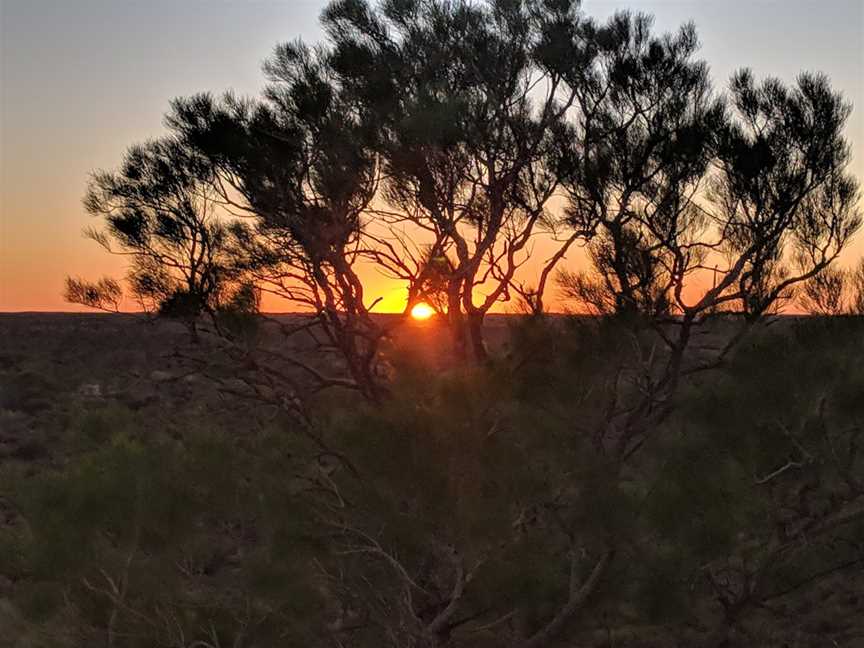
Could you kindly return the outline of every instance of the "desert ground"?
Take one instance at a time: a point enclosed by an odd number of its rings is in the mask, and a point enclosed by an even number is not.
[[[229,428],[242,438],[256,422],[256,405],[225,396],[224,384],[201,377],[183,355],[191,347],[187,331],[177,323],[162,321],[150,322],[138,316],[83,314],[1,314],[0,319],[0,466],[26,481],[51,471],[61,469],[82,450],[81,438],[68,432],[96,414],[100,421],[124,421],[128,415],[147,422],[148,428],[171,437],[182,438],[191,421],[198,425],[210,421]],[[780,646],[864,646],[864,575],[859,569],[828,575],[804,594],[785,598],[778,610],[761,610],[767,619],[779,613],[787,620],[778,632],[789,641],[770,644]],[[400,354],[409,355],[433,372],[446,366],[445,333],[439,324],[432,322],[408,322],[395,329],[394,344]],[[22,617],[11,601],[26,584],[18,577],[5,575],[0,571],[0,636],[0,646],[34,646]],[[659,630],[654,636],[643,627],[638,630],[618,629],[623,646],[679,646]],[[494,315],[488,322],[489,345],[499,354],[507,353],[512,318]],[[0,494],[0,524],[8,527],[23,524],[13,503]],[[90,425],[87,444],[107,443],[114,431],[108,424]],[[269,344],[282,344],[275,327],[268,335]],[[275,321],[290,322],[294,316],[275,316]],[[395,316],[381,320],[396,324]],[[302,343],[298,343],[298,352],[304,352]]]

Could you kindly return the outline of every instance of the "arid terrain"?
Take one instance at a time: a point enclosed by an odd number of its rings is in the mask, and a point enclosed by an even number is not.
[[[255,404],[225,395],[225,384],[202,377],[183,357],[190,346],[187,330],[175,323],[161,321],[153,323],[134,316],[63,314],[0,314],[0,462],[4,475],[15,474],[25,481],[62,468],[83,449],[81,435],[69,432],[87,428],[85,443],[91,448],[107,442],[131,416],[156,434],[182,439],[189,425],[206,426],[208,421],[241,437],[251,433],[249,426],[259,425]],[[826,575],[799,595],[794,592],[754,613],[760,626],[771,627],[771,646],[864,646],[864,576],[859,566]],[[446,364],[441,352],[443,331],[433,322],[408,322],[398,329],[394,344],[400,354],[411,355],[431,371]],[[17,576],[0,575],[0,646],[41,646],[11,602],[28,585]],[[621,646],[683,646],[681,638],[667,637],[662,629],[617,627],[616,634]],[[499,315],[489,322],[489,340],[497,353],[506,353],[511,320]],[[0,525],[24,525],[11,501],[0,499]],[[585,645],[609,646],[608,638],[600,632]],[[276,345],[280,339],[274,330],[269,340]],[[762,645],[763,638],[753,638],[753,646]],[[289,321],[292,316],[280,316],[281,321]]]

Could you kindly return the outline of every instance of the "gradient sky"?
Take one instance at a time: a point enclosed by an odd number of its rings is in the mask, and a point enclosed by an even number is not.
[[[260,65],[277,42],[301,38],[313,42],[322,36],[316,20],[327,0],[0,0],[0,227],[0,311],[70,310],[60,296],[66,274],[94,278],[104,274],[123,275],[123,261],[109,256],[81,234],[82,228],[96,224],[80,205],[89,172],[95,169],[116,167],[127,145],[163,133],[161,120],[171,98],[201,91],[256,93],[262,85]],[[856,107],[847,130],[855,156],[851,170],[864,181],[864,2],[856,0],[584,0],[585,12],[601,19],[624,7],[655,14],[657,28],[670,31],[688,19],[695,21],[703,44],[702,57],[709,62],[717,87],[722,89],[733,70],[748,65],[759,77],[769,75],[792,81],[800,70],[822,70]],[[860,235],[846,259],[862,255],[864,241]],[[394,287],[379,286],[391,304]]]

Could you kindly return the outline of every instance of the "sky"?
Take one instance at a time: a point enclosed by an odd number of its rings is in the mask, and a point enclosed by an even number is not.
[[[312,43],[323,37],[317,19],[327,0],[0,0],[0,311],[47,311],[76,310],[61,299],[66,275],[94,278],[104,275],[123,276],[125,265],[82,236],[82,229],[98,224],[83,209],[81,201],[91,171],[116,167],[128,145],[163,134],[162,117],[172,98],[201,91],[257,94],[264,82],[259,67],[277,43],[301,38]],[[855,0],[583,0],[584,11],[600,20],[624,8],[653,14],[659,31],[675,30],[683,22],[694,20],[702,42],[701,56],[709,63],[717,89],[724,89],[733,70],[751,66],[757,77],[776,76],[790,83],[801,70],[823,71],[856,108],[846,130],[854,152],[851,171],[864,182],[864,1]],[[398,308],[399,287],[380,282],[371,288]],[[864,255],[864,235],[860,234],[845,260]]]

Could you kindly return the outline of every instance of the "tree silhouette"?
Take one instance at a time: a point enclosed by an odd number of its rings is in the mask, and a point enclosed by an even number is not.
[[[799,297],[799,301],[805,310],[812,315],[830,316],[843,314],[846,307],[844,301],[848,280],[848,274],[842,270],[829,267],[820,272],[804,283]]]
[[[67,277],[65,284],[64,298],[67,302],[86,306],[92,308],[109,312],[120,312],[123,295],[122,287],[117,281],[109,277],[105,277],[93,283],[80,278]]]
[[[846,269],[828,266],[804,282],[798,297],[799,304],[808,314],[820,316],[864,315],[864,261],[860,261],[854,268]]]
[[[560,73],[537,66],[534,57],[557,47],[561,31],[567,32],[580,22],[575,2],[551,3],[494,2],[488,4],[411,2],[385,2],[373,7],[361,0],[343,0],[330,4],[322,19],[333,43],[332,64],[343,87],[349,91],[365,117],[378,125],[377,149],[381,155],[387,207],[374,211],[379,222],[402,244],[404,238],[392,233],[407,225],[437,256],[445,255],[452,266],[447,285],[447,316],[462,357],[484,360],[483,318],[495,304],[510,299],[519,267],[525,263],[536,233],[553,230],[553,219],[546,207],[560,183],[548,164],[564,114],[574,99],[574,92],[560,94]],[[421,263],[413,277],[403,262],[411,248],[382,249],[380,237],[373,257],[396,276],[415,284],[423,282]]]
[[[196,336],[197,319],[203,314],[214,314],[224,300],[228,300],[239,275],[228,247],[228,229],[217,213],[216,195],[213,190],[213,169],[207,161],[176,138],[165,138],[130,147],[118,172],[98,172],[93,175],[84,202],[87,212],[105,218],[105,229],[89,229],[88,235],[110,252],[130,257],[131,265],[128,280],[132,293],[146,311],[157,311],[164,315],[182,318]],[[98,286],[88,295],[79,295],[79,283],[69,280],[67,298],[84,304],[103,292]]]
[[[375,302],[369,304],[356,269],[362,215],[377,190],[376,160],[367,145],[366,127],[342,99],[320,54],[298,44],[280,46],[264,67],[271,81],[261,101],[242,101],[229,96],[218,102],[205,94],[175,101],[167,122],[175,132],[210,161],[217,170],[222,199],[227,206],[254,217],[254,225],[234,228],[242,265],[266,290],[311,310],[325,339],[321,344],[340,353],[359,390],[373,400],[381,395],[376,366],[383,329],[369,316]]]
[[[846,170],[850,155],[842,130],[851,110],[823,75],[801,74],[794,88],[787,88],[772,78],[757,86],[750,71],[742,71],[732,79],[733,119],[722,134],[718,156],[722,172],[714,191],[713,202],[718,206],[725,250],[733,259],[717,287],[705,295],[722,303],[740,299],[742,310],[751,317],[761,315],[788,289],[825,269],[833,262],[862,223],[857,205],[858,183]]]
[[[562,73],[578,98],[578,111],[569,126],[569,139],[559,152],[559,166],[568,198],[567,221],[574,231],[586,233],[595,277],[583,277],[571,286],[588,295],[607,292],[612,311],[619,313],[641,313],[651,316],[667,314],[674,306],[675,295],[704,257],[705,217],[694,200],[712,159],[714,143],[724,120],[724,104],[712,96],[706,64],[693,58],[699,43],[692,25],[686,25],[676,35],[658,36],[651,34],[651,21],[647,16],[621,13],[604,26],[588,25],[584,31],[593,36],[589,60],[576,44],[571,56],[562,58]]]

